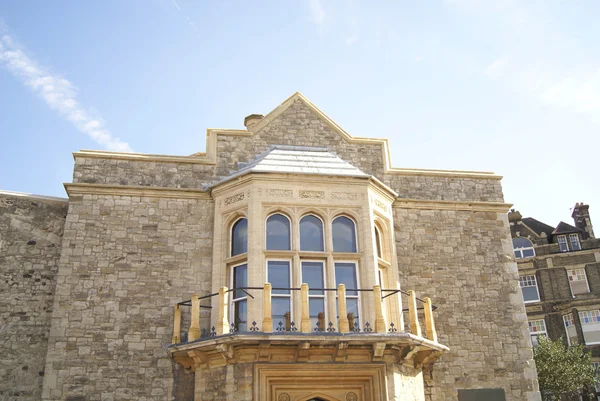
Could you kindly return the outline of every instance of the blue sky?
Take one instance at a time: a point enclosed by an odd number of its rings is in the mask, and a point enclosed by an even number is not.
[[[389,137],[394,167],[493,171],[503,176],[504,198],[524,214],[554,225],[563,220],[571,223],[570,208],[581,200],[591,205],[592,220],[600,221],[600,193],[597,156],[600,143],[600,23],[600,2],[484,0],[394,1],[311,0],[280,2],[158,0],[108,1],[99,2],[39,1],[0,2],[0,189],[65,197],[62,183],[71,181],[73,161],[70,153],[81,149],[129,150],[144,153],[185,155],[204,150],[206,128],[243,128],[243,118],[250,113],[266,114],[294,92],[299,90],[354,137]]]

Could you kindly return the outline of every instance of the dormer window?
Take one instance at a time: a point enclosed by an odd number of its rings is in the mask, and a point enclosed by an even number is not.
[[[531,257],[535,256],[535,251],[532,242],[528,239],[524,237],[518,237],[513,239],[513,245],[515,258],[519,259],[524,258]]]
[[[581,250],[580,241],[579,243],[579,238],[578,234],[569,234],[569,239],[571,250],[574,251]]]

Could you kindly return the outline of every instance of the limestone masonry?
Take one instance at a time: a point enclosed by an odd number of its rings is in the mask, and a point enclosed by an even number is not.
[[[498,400],[540,400],[526,314],[512,242],[499,176],[485,172],[403,169],[391,167],[387,140],[351,137],[298,92],[267,115],[248,115],[245,130],[208,130],[206,152],[184,157],[96,151],[75,152],[73,182],[65,185],[68,199],[0,192],[0,394],[0,400],[66,400],[70,401],[165,400],[347,401],[388,400],[443,401],[465,399],[487,388]]]

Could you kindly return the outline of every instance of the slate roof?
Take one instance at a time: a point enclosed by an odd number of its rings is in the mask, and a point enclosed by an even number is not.
[[[522,221],[523,223],[537,234],[540,235],[544,233],[548,236],[552,234],[554,230],[554,227],[548,225],[533,218],[527,217],[529,218],[523,218]]]
[[[218,185],[240,176],[250,173],[275,173],[308,174],[326,176],[359,177],[364,178],[369,178],[370,176],[354,166],[343,160],[325,148],[290,146],[274,146],[273,148],[258,156],[255,161],[248,163],[239,163],[241,168],[230,175],[213,184],[212,186]]]
[[[581,232],[583,231],[575,227],[561,221],[557,226],[555,230],[552,233],[553,235],[571,233],[576,233]]]

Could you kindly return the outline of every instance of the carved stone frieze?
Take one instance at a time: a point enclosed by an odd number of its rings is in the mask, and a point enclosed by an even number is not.
[[[225,204],[226,206],[243,200],[245,199],[245,193],[241,192],[241,193],[236,194],[226,198],[225,200]]]
[[[342,192],[333,192],[331,193],[331,197],[332,199],[341,200],[357,200],[358,196],[356,193]]]
[[[309,199],[324,199],[325,197],[325,192],[323,191],[302,190],[301,191],[300,189],[299,195],[300,193],[300,198]]]
[[[270,197],[282,197],[289,198],[293,197],[293,192],[292,190],[278,189],[266,189],[266,195]]]

